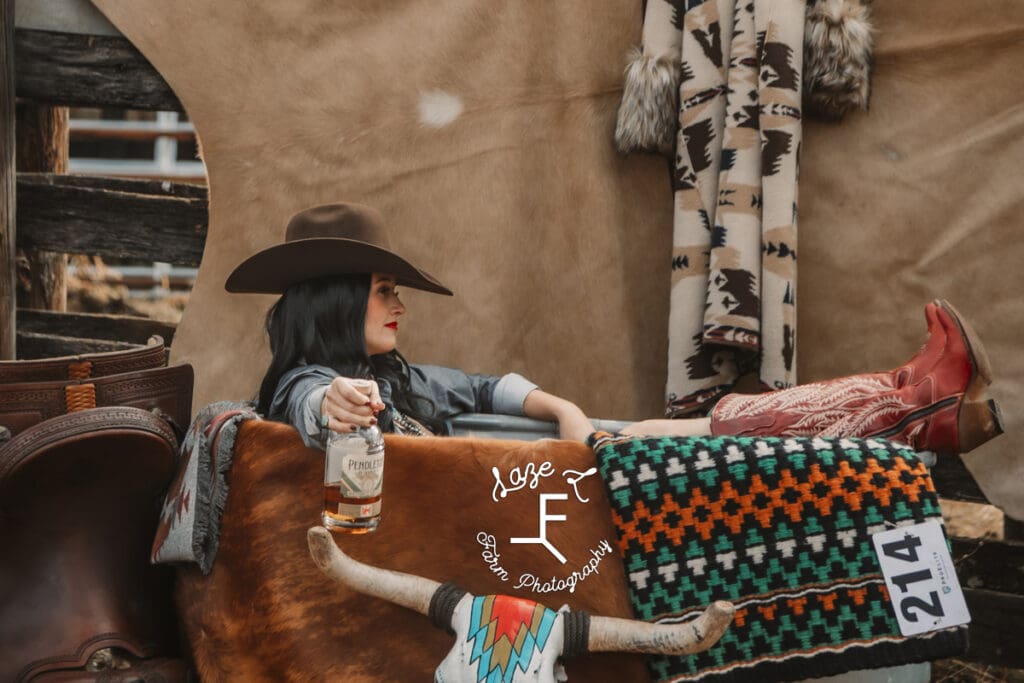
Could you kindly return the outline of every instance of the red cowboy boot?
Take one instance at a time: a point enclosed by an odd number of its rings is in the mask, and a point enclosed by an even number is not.
[[[756,395],[728,395],[719,402],[711,414],[711,433],[738,435],[882,437],[910,445],[913,449],[949,453],[967,452],[1003,432],[998,407],[985,393],[992,377],[987,355],[973,330],[947,301],[938,300],[925,306],[929,338],[910,361],[894,371],[858,375]]]

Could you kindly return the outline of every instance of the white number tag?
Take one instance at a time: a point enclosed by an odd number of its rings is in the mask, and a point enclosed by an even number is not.
[[[937,520],[875,533],[872,539],[902,635],[907,636],[969,623],[970,616],[946,543],[941,524]]]

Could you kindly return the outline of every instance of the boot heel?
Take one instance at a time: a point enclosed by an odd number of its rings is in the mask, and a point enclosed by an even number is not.
[[[1002,416],[999,408],[994,399],[979,401],[965,401],[961,406],[958,416],[958,427],[959,453],[965,453],[970,451],[998,435],[1003,433]]]
[[[992,367],[987,353],[977,334],[973,328],[947,300],[939,299],[934,302],[949,314],[956,324],[962,337],[965,341],[974,372],[968,391],[969,393],[972,389],[977,393],[992,382]],[[973,399],[979,397],[967,395]]]

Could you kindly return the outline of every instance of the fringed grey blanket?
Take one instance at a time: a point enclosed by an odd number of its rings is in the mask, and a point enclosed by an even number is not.
[[[196,562],[204,574],[209,573],[218,549],[220,521],[228,493],[226,476],[230,468],[237,429],[240,423],[249,419],[259,419],[251,403],[225,402],[209,404],[197,414],[182,445],[178,473],[165,499],[151,553],[152,563]]]

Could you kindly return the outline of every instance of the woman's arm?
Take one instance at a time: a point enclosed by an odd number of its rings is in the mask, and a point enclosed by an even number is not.
[[[466,373],[460,370],[427,365],[410,365],[412,387],[414,392],[429,396],[435,403],[436,417],[445,418],[466,412],[484,412],[498,414],[519,415],[547,421],[557,421],[562,438],[584,441],[594,430],[588,418],[574,403],[540,390],[535,384],[513,372],[500,377]]]
[[[528,394],[523,404],[523,411],[526,416],[535,419],[558,422],[561,438],[585,442],[587,438],[594,430],[590,421],[580,408],[570,401],[548,393],[536,388]]]
[[[340,377],[327,368],[327,372],[310,371],[302,382],[296,382],[282,391],[281,408],[278,414],[272,415],[271,419],[281,419],[291,424],[299,431],[305,445],[315,448],[325,448],[326,429],[341,433],[352,432],[359,426],[367,426],[374,423],[374,415],[384,408],[376,381]]]

